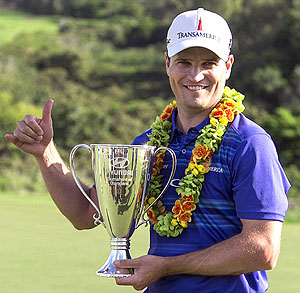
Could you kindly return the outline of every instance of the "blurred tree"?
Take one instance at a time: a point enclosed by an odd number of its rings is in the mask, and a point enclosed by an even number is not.
[[[92,143],[100,142],[121,143],[130,143],[135,135],[148,128],[154,118],[172,98],[165,71],[164,59],[165,39],[168,27],[174,16],[185,10],[197,8],[201,6],[224,15],[232,29],[234,38],[232,50],[236,59],[229,85],[246,94],[247,113],[270,132],[279,150],[281,160],[293,176],[300,170],[299,161],[299,145],[300,87],[299,83],[300,75],[300,0],[255,0],[251,1],[239,0],[204,0],[200,2],[172,0],[151,1],[143,0],[44,0],[38,1],[26,0],[1,1],[14,4],[19,8],[33,13],[62,15],[58,20],[58,33],[29,33],[25,31],[17,36],[12,42],[0,46],[0,97],[10,96],[6,101],[7,113],[11,113],[23,103],[39,109],[48,98],[55,98],[55,103],[53,111],[55,132],[55,139],[66,159],[72,146],[81,142]],[[17,118],[12,114],[11,119],[3,120],[1,111],[0,123],[5,123],[5,129],[13,129],[12,120]],[[17,110],[21,113],[35,110],[30,108]],[[2,152],[7,150],[7,145],[1,141]],[[0,160],[0,166],[7,160]]]
[[[234,67],[232,79],[232,83],[235,87],[243,90],[247,96],[251,96],[251,99],[262,106],[272,110],[281,105],[291,107],[295,107],[295,102],[299,97],[299,92],[295,91],[292,77],[295,73],[295,69],[299,66],[300,50],[299,25],[300,21],[300,15],[299,10],[300,0],[294,0],[287,1],[279,0],[255,0],[253,1],[243,1],[243,8],[230,18],[230,22],[232,25],[234,35],[233,50],[237,61]]]
[[[15,128],[18,121],[23,119],[23,117],[29,113],[32,113],[32,115],[41,116],[41,108],[26,102],[22,101],[15,101],[11,93],[3,91],[0,91],[0,98],[1,101],[0,106],[0,120],[1,130],[3,134],[8,133]],[[2,137],[0,141],[0,156],[7,156],[15,148]]]
[[[276,143],[280,156],[281,160],[287,165],[297,165],[300,169],[300,109],[295,109],[292,111],[286,108],[280,107],[275,110],[274,115],[268,114],[264,118],[264,126],[268,131],[271,135]]]

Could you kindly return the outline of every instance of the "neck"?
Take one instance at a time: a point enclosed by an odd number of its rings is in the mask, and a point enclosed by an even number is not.
[[[176,118],[176,124],[178,128],[182,130],[186,135],[188,131],[191,127],[195,127],[197,126],[205,120],[209,115],[212,109],[209,109],[205,111],[199,111],[192,113],[188,113],[184,111],[180,111],[179,107],[178,110],[178,114]]]

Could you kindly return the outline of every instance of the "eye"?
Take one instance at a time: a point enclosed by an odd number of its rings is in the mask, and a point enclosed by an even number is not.
[[[188,60],[180,59],[179,61],[178,59],[176,63],[181,66],[189,66],[191,64]]]
[[[202,67],[205,68],[209,69],[210,68],[214,68],[212,67],[217,66],[217,62],[215,61],[206,61],[202,63]]]
[[[202,63],[203,68],[209,69],[213,69],[214,67],[218,66],[221,59],[220,58],[214,59],[214,58],[212,59],[206,59],[206,60],[204,59]]]

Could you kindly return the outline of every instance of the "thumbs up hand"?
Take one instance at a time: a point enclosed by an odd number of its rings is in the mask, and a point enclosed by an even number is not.
[[[23,120],[19,121],[17,124],[17,128],[15,129],[13,134],[6,134],[5,138],[23,151],[38,157],[43,155],[46,148],[53,139],[53,130],[51,114],[53,104],[55,100],[49,99],[45,104],[43,110],[43,115],[42,119],[36,117],[32,115],[26,115]]]

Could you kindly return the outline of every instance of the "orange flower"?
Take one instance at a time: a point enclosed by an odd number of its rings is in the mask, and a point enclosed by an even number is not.
[[[225,105],[223,103],[219,103],[216,108],[218,110],[224,110],[225,109]]]
[[[195,206],[194,202],[190,201],[186,201],[188,202],[183,203],[182,208],[184,211],[192,211],[196,209],[196,204]]]
[[[225,113],[227,118],[229,122],[232,122],[234,119],[234,113],[231,109],[227,109],[226,111],[225,109]]]
[[[165,161],[162,160],[158,161],[155,163],[155,165],[158,169],[162,169],[164,162]]]
[[[228,110],[228,108],[232,110],[234,110],[236,107],[236,103],[232,101],[228,101],[224,103],[225,106]]]
[[[165,156],[165,153],[161,152],[160,152],[154,157],[159,160],[161,160],[159,159],[163,160]]]
[[[180,214],[182,210],[182,206],[180,200],[176,200],[174,207],[172,208],[172,212],[176,215]]]
[[[141,197],[142,197],[144,184],[140,184],[138,194],[138,201],[140,201]]]
[[[207,159],[211,158],[213,156],[214,152],[213,153],[212,149],[209,149],[209,153],[207,157]]]
[[[169,104],[169,106],[168,104],[164,110],[164,112],[171,114],[172,113],[174,108],[173,105],[174,104]]]
[[[164,161],[164,158],[165,154],[161,153],[159,153],[154,159],[154,164],[156,168],[161,169],[162,169]]]
[[[148,213],[149,219],[151,222],[151,223],[155,224],[158,223],[157,218],[156,220],[157,215],[156,211],[151,208],[150,208],[147,213]]]
[[[167,105],[160,117],[160,118],[162,122],[169,119],[171,116],[174,109],[173,105],[172,104],[168,104],[170,105]]]
[[[227,109],[232,111],[234,115],[238,114],[239,111],[237,109],[237,103],[232,101],[226,101],[228,102],[224,102],[226,103],[224,104],[226,108]],[[228,120],[231,122],[233,122],[229,119],[227,115]]]
[[[170,117],[171,116],[167,113],[163,113],[160,117],[162,122],[169,119]]]
[[[183,201],[193,201],[194,203],[194,196],[193,195],[187,196],[188,195],[184,195],[181,197]]]
[[[159,170],[157,170],[154,166],[152,169],[152,175],[155,176],[158,174],[159,174]]]
[[[209,117],[211,118],[220,119],[224,114],[223,110],[213,109]]]
[[[181,221],[187,222],[191,222],[191,217],[192,213],[189,211],[185,211],[187,212],[182,213],[178,216],[178,220]]]
[[[192,152],[193,156],[196,160],[200,160],[201,159],[205,160],[210,153],[208,147],[204,145],[205,146],[200,145],[196,147],[195,147]]]

